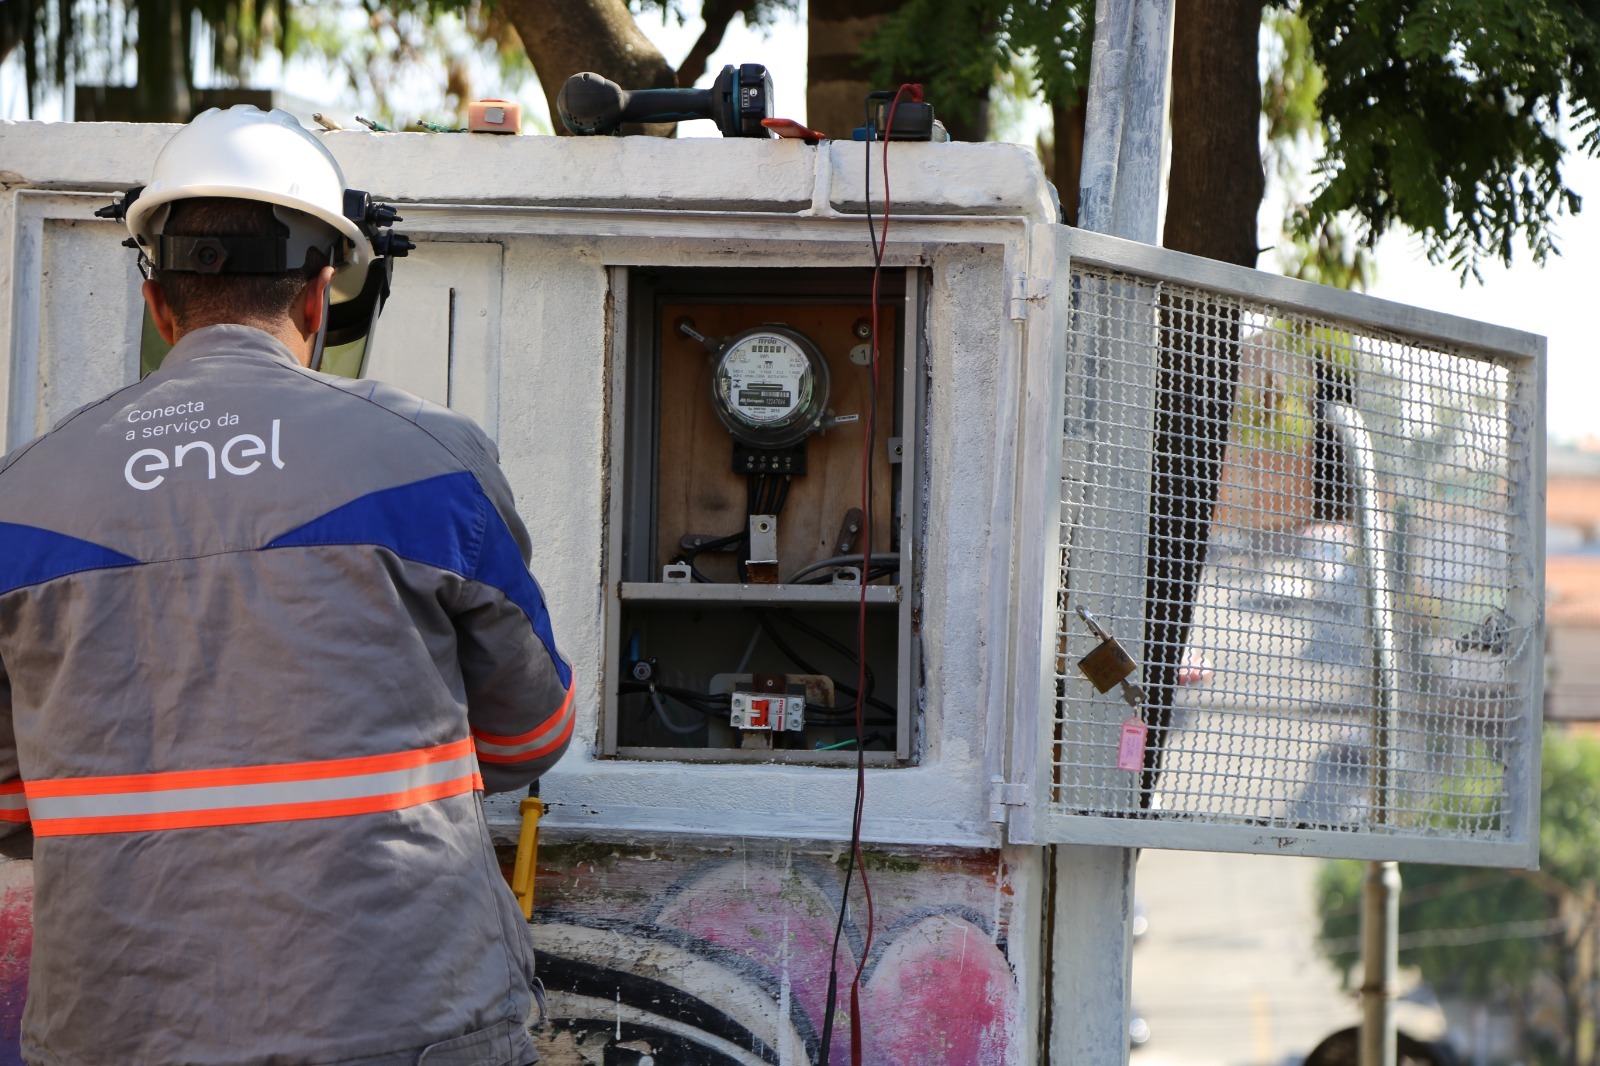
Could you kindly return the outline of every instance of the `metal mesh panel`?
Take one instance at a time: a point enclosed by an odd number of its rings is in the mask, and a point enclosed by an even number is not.
[[[1196,288],[1074,264],[1065,380],[1053,732],[1047,738],[1049,812],[1438,839],[1505,840],[1524,791],[1510,754],[1532,735],[1528,658],[1538,653],[1536,566],[1517,478],[1528,478],[1532,390],[1522,364]],[[1088,609],[1140,664],[1141,712],[1091,686],[1075,664],[1098,643],[1074,612]],[[1143,767],[1118,768],[1122,724],[1138,713],[1149,727]]]

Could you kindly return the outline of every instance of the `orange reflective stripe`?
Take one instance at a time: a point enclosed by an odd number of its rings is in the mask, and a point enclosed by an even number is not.
[[[25,784],[18,779],[0,784],[0,822],[19,824],[29,822],[30,816],[24,790]]]
[[[495,764],[506,764],[523,762],[538,758],[560,747],[571,735],[575,720],[574,697],[576,680],[575,675],[561,706],[553,716],[529,732],[514,736],[501,736],[476,729],[472,731],[480,761]]]
[[[572,712],[576,679],[575,675],[573,681],[569,686],[562,704],[556,714],[530,731],[516,736],[503,736],[476,729],[471,730],[473,737],[481,744],[485,743],[498,746],[515,747],[534,743],[563,725],[562,719]]]
[[[536,759],[560,748],[571,736],[575,723],[575,715],[568,714],[565,718],[565,725],[560,734],[543,745],[529,750],[512,752],[497,752],[485,749],[481,744],[477,756],[480,762],[492,764],[507,764],[524,762]]]
[[[28,781],[25,788],[30,799],[114,793],[164,791],[168,790],[315,780],[407,769],[457,758],[472,750],[471,738],[464,739],[444,745],[392,754],[321,761],[134,775]]]
[[[27,803],[37,835],[48,836],[162,830],[327,818],[392,811],[483,789],[470,737],[448,744],[393,754],[304,763],[94,778],[59,779],[26,783]]]
[[[475,773],[467,777],[389,795],[334,801],[325,801],[172,813],[157,815],[114,815],[98,817],[52,819],[35,823],[35,836],[57,836],[163,830],[317,819],[394,811],[432,801],[483,789],[481,777]]]

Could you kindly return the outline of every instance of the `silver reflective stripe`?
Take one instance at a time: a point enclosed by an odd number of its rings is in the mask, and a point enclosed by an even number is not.
[[[561,730],[554,730],[533,741],[515,746],[492,744],[479,739],[475,739],[476,749],[479,753],[495,755],[520,755],[534,750],[547,744],[559,734]]]
[[[28,806],[35,822],[57,819],[162,814],[207,810],[216,810],[377,797],[457,780],[476,773],[476,756],[469,754],[450,760],[404,769],[331,778],[265,783],[59,797],[34,797]]]
[[[29,806],[25,795],[19,791],[15,793],[0,793],[0,810],[27,810]]]
[[[476,751],[480,754],[506,756],[521,756],[549,746],[565,731],[567,721],[575,712],[570,696],[558,714],[539,727],[531,740],[516,744],[499,744],[488,741],[480,734],[473,734]]]

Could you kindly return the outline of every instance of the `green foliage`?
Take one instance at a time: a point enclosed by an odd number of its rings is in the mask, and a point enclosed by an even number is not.
[[[1484,258],[1509,262],[1520,240],[1540,263],[1555,249],[1549,221],[1580,209],[1580,199],[1562,181],[1563,123],[1577,129],[1583,151],[1597,150],[1596,105],[1600,100],[1600,14],[1591,0],[1300,0],[1314,55],[1328,80],[1319,102],[1329,137],[1319,170],[1324,181],[1301,225],[1309,233],[1343,211],[1360,217],[1363,239],[1369,244],[1397,223],[1422,235],[1429,258],[1475,277]]]
[[[1320,139],[1322,114],[1317,102],[1326,85],[1325,75],[1313,56],[1309,24],[1296,12],[1284,9],[1268,9],[1262,18],[1265,49],[1270,61],[1263,78],[1263,114],[1266,124],[1265,135],[1269,146],[1285,141]],[[1272,158],[1280,166],[1287,164],[1288,159],[1280,153]]]
[[[437,85],[437,100],[427,115],[450,127],[464,121],[466,102],[488,94],[473,81],[474,58],[495,73],[494,93],[512,92],[533,79],[533,70],[513,31],[490,0],[341,0],[335,3],[296,2],[291,9],[295,45],[289,55],[316,59],[342,79],[359,100],[386,124],[399,128],[409,116],[396,114],[394,100],[403,84],[432,81]]]
[[[1547,729],[1543,744],[1539,871],[1525,871],[1419,864],[1403,864],[1400,921],[1401,965],[1418,967],[1426,979],[1440,991],[1482,1000],[1528,989],[1537,973],[1557,971],[1561,967],[1563,906],[1570,907],[1600,876],[1600,821],[1593,816],[1600,802],[1600,742]],[[1340,861],[1327,863],[1319,873],[1316,890],[1320,948],[1347,979],[1359,956],[1359,917],[1364,863]],[[1449,802],[1450,809],[1468,819],[1492,797],[1462,795]]]
[[[136,0],[0,0],[0,59],[16,47],[21,47],[30,114],[45,88],[65,86],[71,74],[119,69],[132,54],[137,38]],[[171,0],[186,28],[197,20],[211,30],[211,62],[223,77],[236,78],[267,49],[289,49],[289,0]]]
[[[716,16],[718,10],[734,9],[751,27],[770,27],[781,14],[798,12],[800,0],[702,0],[694,9],[694,16],[706,21]],[[681,26],[689,23],[691,15],[681,0],[628,0],[630,9],[636,14],[658,14],[664,24],[669,19]]]
[[[1600,743],[1587,738],[1567,737],[1557,741],[1548,733],[1543,751],[1540,845],[1540,866],[1542,871],[1569,889],[1577,890],[1586,883],[1600,881],[1600,818],[1595,817],[1600,808]]]
[[[872,68],[874,80],[887,85],[909,70],[939,87],[940,103],[970,116],[974,105],[985,99],[1002,74],[1029,77],[1041,99],[1069,105],[1077,101],[1087,86],[1093,30],[1093,0],[907,0],[863,47],[863,56]]]
[[[1371,252],[1355,238],[1346,213],[1312,222],[1306,202],[1305,176],[1323,148],[1323,123],[1319,100],[1327,81],[1313,54],[1310,26],[1297,11],[1270,8],[1264,13],[1262,29],[1264,67],[1262,105],[1263,123],[1263,163],[1269,177],[1283,194],[1283,219],[1279,227],[1284,239],[1278,248],[1279,270],[1290,277],[1345,289],[1367,289],[1376,273]]]
[[[424,78],[444,75],[439,94],[441,111],[461,111],[472,87],[468,73],[472,54],[498,67],[499,87],[516,88],[532,76],[532,69],[509,26],[491,0],[343,0],[319,3],[308,0],[169,0],[187,27],[197,22],[208,30],[211,65],[224,83],[242,84],[266,51],[320,60],[348,83],[369,109],[391,123],[394,117],[387,100],[398,82],[422,72]],[[0,57],[19,45],[23,50],[30,111],[44,90],[96,78],[117,83],[139,40],[136,0],[0,0]]]

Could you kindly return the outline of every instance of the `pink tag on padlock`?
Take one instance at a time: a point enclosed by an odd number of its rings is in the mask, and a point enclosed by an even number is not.
[[[1136,772],[1143,769],[1145,744],[1148,728],[1144,722],[1137,718],[1130,718],[1122,722],[1117,767],[1125,771]]]

